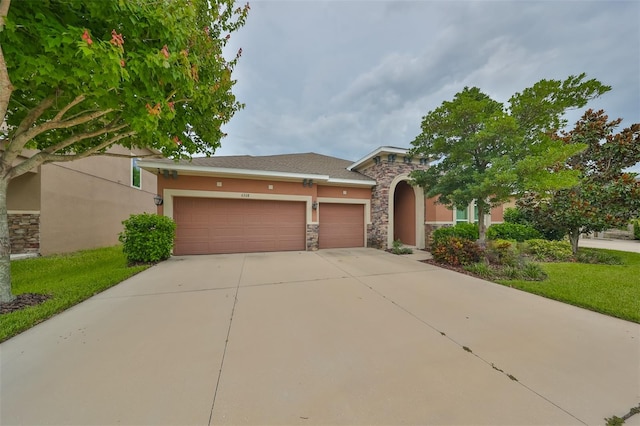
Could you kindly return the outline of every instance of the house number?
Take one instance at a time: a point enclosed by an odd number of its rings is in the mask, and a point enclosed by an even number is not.
[[[245,198],[249,198],[250,196],[250,194],[248,193],[243,193],[242,192],[241,197]]]

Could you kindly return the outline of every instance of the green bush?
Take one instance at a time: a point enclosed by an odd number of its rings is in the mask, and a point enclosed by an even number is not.
[[[474,241],[478,240],[479,234],[478,225],[471,223],[466,223],[462,222],[452,227],[445,227],[437,229],[432,233],[433,242],[452,237],[456,237],[469,240]]]
[[[495,276],[494,272],[490,265],[484,262],[480,262],[465,266],[464,269],[474,275],[482,278],[492,280]]]
[[[536,263],[526,263],[521,271],[523,279],[527,281],[544,281],[548,276],[544,271],[540,265]]]
[[[503,214],[504,222],[508,223],[519,224],[528,224],[522,212],[518,208],[510,207],[504,210]]]
[[[501,224],[492,224],[487,230],[487,239],[492,240],[500,239],[509,240],[514,240],[520,242],[532,239],[538,239],[543,236],[535,229],[529,225],[525,225],[505,222]]]
[[[538,260],[547,261],[567,261],[572,260],[573,256],[571,245],[566,241],[551,241],[540,239],[527,240],[525,246],[528,253]]]
[[[621,257],[612,253],[596,249],[580,248],[576,256],[576,260],[581,263],[596,264],[619,265],[623,264]]]
[[[485,257],[490,264],[499,265],[517,266],[520,258],[520,254],[517,248],[511,241],[499,239],[497,240],[489,241],[485,253]]]
[[[400,239],[397,239],[393,241],[393,245],[391,251],[394,254],[399,255],[408,254],[412,254],[413,252],[412,248],[407,247],[403,247]]]
[[[633,227],[634,239],[639,240],[640,240],[640,218],[633,223]]]
[[[466,265],[479,262],[483,254],[482,250],[475,242],[468,239],[452,236],[454,237],[443,238],[436,241],[431,245],[431,252],[433,259],[437,262],[455,266]]]
[[[119,241],[123,243],[123,251],[129,263],[152,263],[164,260],[170,257],[174,241],[176,225],[170,218],[153,214],[145,214],[132,215],[126,220],[122,222],[125,228],[123,232],[119,234]]]

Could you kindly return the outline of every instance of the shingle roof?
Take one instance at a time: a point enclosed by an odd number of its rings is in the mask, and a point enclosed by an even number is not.
[[[265,156],[255,156],[243,155],[239,156],[199,157],[178,162],[179,165],[190,165],[204,167],[275,172],[326,175],[333,179],[345,179],[370,181],[370,178],[357,172],[346,170],[353,163],[352,161],[323,155],[315,153],[300,153],[298,154],[288,154]],[[153,161],[169,164],[176,164],[173,160],[162,159]]]

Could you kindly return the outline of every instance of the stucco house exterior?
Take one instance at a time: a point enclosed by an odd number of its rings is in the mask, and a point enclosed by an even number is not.
[[[139,166],[157,176],[157,193],[164,199],[157,212],[176,220],[177,227],[174,251],[175,255],[321,249],[326,248],[357,247],[389,248],[398,239],[407,245],[424,248],[432,230],[464,221],[475,222],[473,206],[459,211],[450,210],[431,199],[425,199],[422,189],[409,184],[409,172],[429,166],[426,159],[409,157],[407,149],[385,146],[377,149],[355,162],[313,153],[275,155],[271,156],[236,156],[201,158],[177,162],[166,159],[143,159]],[[487,224],[503,221],[501,206],[492,210]]]
[[[155,212],[154,196],[156,192],[157,180],[156,174],[141,169],[138,165],[139,158],[128,158],[109,156],[97,156],[69,162],[47,164],[14,179],[9,183],[7,199],[12,254],[43,254],[61,253],[118,244],[118,233],[124,229],[121,222],[132,214],[146,212]],[[110,153],[129,155],[149,155],[150,151],[133,151],[120,147],[114,147]]]

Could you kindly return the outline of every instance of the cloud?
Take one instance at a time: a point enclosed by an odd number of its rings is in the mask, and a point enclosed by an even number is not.
[[[422,117],[466,86],[476,86],[497,100],[505,103],[510,96],[544,78],[562,79],[582,72],[613,86],[614,90],[593,103],[593,108],[604,108],[611,117],[623,117],[625,125],[640,121],[640,30],[637,24],[640,3],[601,1],[579,2],[521,1],[322,1],[302,2],[259,1],[252,3],[252,10],[245,27],[232,37],[231,49],[243,48],[244,54],[234,74],[238,81],[235,91],[240,101],[247,105],[224,130],[229,134],[218,155],[244,154],[261,155],[296,152],[316,152],[355,160],[381,145],[408,146],[419,132]]]

